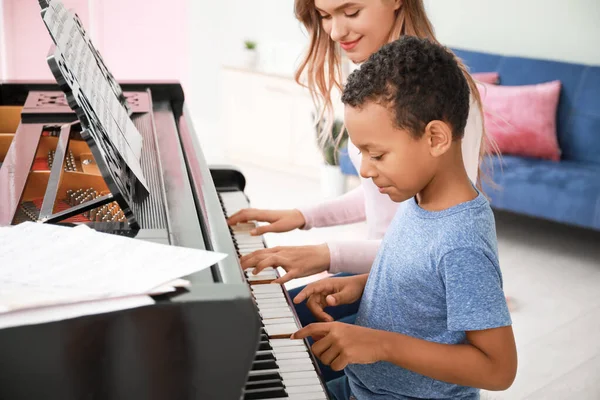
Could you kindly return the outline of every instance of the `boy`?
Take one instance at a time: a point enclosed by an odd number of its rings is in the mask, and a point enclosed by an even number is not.
[[[345,376],[329,383],[329,391],[336,400],[365,399],[479,399],[479,389],[504,390],[512,384],[516,373],[517,359],[510,317],[503,292],[501,274],[498,263],[494,216],[488,202],[467,177],[462,158],[461,143],[469,109],[469,87],[453,55],[438,44],[413,37],[404,37],[383,47],[349,77],[342,99],[345,106],[345,123],[352,141],[362,153],[361,177],[369,178],[394,201],[403,202],[385,236],[370,274],[328,279],[307,286],[294,300],[296,304],[307,299],[307,305],[319,320],[332,321],[323,307],[352,303],[362,297],[356,325],[333,322],[311,324],[295,333],[294,338],[313,337],[316,341],[312,348],[315,355],[335,370],[345,369]]]

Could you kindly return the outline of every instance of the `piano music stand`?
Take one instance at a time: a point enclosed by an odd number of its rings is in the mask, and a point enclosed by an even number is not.
[[[148,194],[148,187],[139,163],[142,143],[142,138],[130,119],[131,111],[121,88],[109,71],[99,53],[95,48],[77,16],[64,8],[62,2],[40,0],[43,20],[54,43],[48,58],[48,64],[58,84],[65,94],[70,108],[75,112],[82,127],[81,135],[86,141],[96,161],[102,176],[111,193],[55,214],[51,214],[56,197],[63,163],[70,134],[70,125],[62,127],[56,154],[56,161],[53,165],[39,218],[40,222],[55,223],[89,210],[116,201],[133,229],[139,229],[139,225],[131,205],[134,198],[142,198]]]

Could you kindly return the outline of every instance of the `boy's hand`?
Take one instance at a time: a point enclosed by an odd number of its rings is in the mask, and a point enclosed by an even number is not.
[[[328,278],[309,284],[293,299],[294,303],[298,304],[308,298],[306,305],[316,318],[321,321],[333,321],[333,318],[323,310],[325,307],[346,304],[350,304],[360,299],[364,290],[368,275],[358,275],[358,276],[335,278]]]
[[[383,344],[386,332],[338,322],[331,323],[317,323],[309,324],[292,335],[292,339],[301,339],[310,336],[316,341],[311,348],[313,353],[317,357],[326,365],[330,365],[332,369],[338,371],[343,369],[349,364],[368,364],[383,360]]]

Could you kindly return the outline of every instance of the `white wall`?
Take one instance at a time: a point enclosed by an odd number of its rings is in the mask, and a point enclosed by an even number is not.
[[[244,39],[251,39],[257,41],[261,67],[266,70],[292,75],[296,61],[303,51],[305,43],[304,35],[293,13],[293,0],[261,0],[257,1],[241,0],[214,1],[208,0],[190,0],[190,13],[189,18],[191,37],[190,41],[191,67],[190,91],[186,94],[197,132],[204,147],[206,155],[209,160],[215,159],[214,155],[220,151],[219,112],[219,97],[221,92],[220,73],[221,65],[239,63]]]
[[[425,0],[428,13],[435,27],[438,38],[446,45],[510,55],[600,65],[600,0]]]

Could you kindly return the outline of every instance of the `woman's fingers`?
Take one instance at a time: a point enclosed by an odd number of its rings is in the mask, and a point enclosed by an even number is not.
[[[273,222],[278,219],[276,211],[251,208],[246,208],[248,209],[243,209],[237,212],[232,215],[226,220],[229,225],[234,225],[238,223],[243,223],[251,221],[268,222]]]

